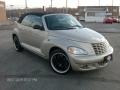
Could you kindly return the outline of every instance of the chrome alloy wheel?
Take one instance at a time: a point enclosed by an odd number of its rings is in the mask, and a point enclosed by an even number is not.
[[[70,63],[68,57],[63,53],[54,53],[51,57],[50,63],[54,71],[60,74],[64,74],[68,72],[70,69]]]

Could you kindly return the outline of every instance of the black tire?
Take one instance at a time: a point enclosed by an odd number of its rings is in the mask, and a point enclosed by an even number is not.
[[[17,36],[15,36],[17,35],[13,36],[13,41],[15,49],[15,50],[19,52],[23,51],[23,47],[21,45],[19,40]]]
[[[57,74],[62,74],[63,75],[68,73],[71,69],[71,67],[68,56],[67,56],[63,50],[59,49],[55,50],[50,53],[50,58],[49,62],[50,60],[50,65],[54,72],[59,73]]]

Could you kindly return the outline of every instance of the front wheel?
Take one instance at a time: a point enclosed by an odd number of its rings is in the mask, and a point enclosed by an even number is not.
[[[55,72],[59,74],[65,74],[69,72],[71,68],[71,67],[68,56],[61,50],[58,49],[53,51],[50,53],[50,65]]]

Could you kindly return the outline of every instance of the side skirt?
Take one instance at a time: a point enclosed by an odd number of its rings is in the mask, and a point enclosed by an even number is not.
[[[32,46],[25,43],[21,43],[22,46],[28,50],[44,58],[45,58],[45,56],[40,49]]]

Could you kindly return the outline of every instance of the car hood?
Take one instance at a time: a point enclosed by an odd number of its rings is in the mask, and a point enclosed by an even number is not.
[[[77,29],[63,30],[58,30],[50,31],[49,29],[49,36],[53,36],[57,38],[59,38],[71,40],[81,42],[90,43],[94,43],[103,42],[105,40],[104,36],[95,31],[88,28],[80,28],[82,29]]]

